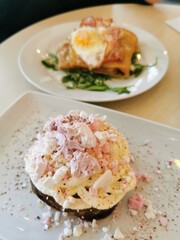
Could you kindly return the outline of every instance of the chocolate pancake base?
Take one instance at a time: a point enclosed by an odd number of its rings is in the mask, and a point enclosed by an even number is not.
[[[92,221],[94,219],[101,219],[106,217],[111,214],[114,210],[116,208],[117,204],[111,208],[105,210],[101,210],[94,208],[87,209],[81,210],[65,209],[65,211],[74,215],[80,218],[88,221]],[[40,199],[48,205],[53,208],[59,211],[63,211],[63,210],[62,206],[57,203],[54,198],[43,193],[37,189],[35,185],[34,185],[32,181],[31,182],[32,190],[38,197]]]

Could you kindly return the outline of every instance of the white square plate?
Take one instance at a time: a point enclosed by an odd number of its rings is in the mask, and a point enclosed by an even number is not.
[[[109,228],[108,234],[112,236],[117,226],[119,227],[125,236],[125,239],[132,240],[134,239],[179,240],[180,232],[180,170],[175,163],[169,164],[169,160],[176,159],[180,159],[180,132],[179,130],[145,120],[122,113],[88,104],[39,93],[30,92],[19,98],[0,118],[0,224],[0,240],[30,240],[34,239],[45,240],[58,240],[58,237],[63,230],[65,219],[72,219],[72,216],[65,217],[61,216],[61,222],[59,226],[53,226],[45,232],[42,222],[42,215],[46,207],[40,208],[38,204],[37,198],[31,191],[28,177],[24,170],[24,163],[23,158],[37,133],[41,128],[48,118],[60,114],[64,114],[73,109],[85,110],[88,113],[97,113],[100,115],[107,115],[107,121],[111,123],[119,129],[128,139],[130,145],[130,149],[135,158],[134,167],[138,172],[142,173],[146,172],[153,180],[149,183],[139,182],[137,189],[129,193],[121,202],[111,216],[97,222],[97,227],[93,229],[91,228],[86,229],[80,239],[99,239],[103,238],[105,234],[102,229],[103,225]],[[144,215],[145,207],[135,216],[132,217],[127,207],[127,202],[130,196],[135,193],[139,193],[146,199],[151,201],[154,209],[157,210],[156,218],[148,220]],[[168,222],[167,226],[162,226],[159,219],[163,217],[167,218]],[[79,219],[74,219],[73,225],[78,223]],[[71,237],[67,239],[78,239]]]

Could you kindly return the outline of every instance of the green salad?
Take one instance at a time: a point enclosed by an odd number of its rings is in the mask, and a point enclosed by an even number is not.
[[[129,88],[133,86],[132,85],[119,87],[111,87],[106,84],[106,80],[111,80],[113,78],[109,76],[104,74],[97,73],[94,71],[84,71],[80,69],[75,69],[71,70],[65,71],[66,75],[62,78],[62,83],[69,89],[82,89],[90,91],[111,91],[115,92],[119,94],[123,94],[124,93],[129,94],[130,92]],[[139,52],[135,52],[132,57],[131,62],[132,63],[131,68],[130,75],[135,75],[133,76],[137,77],[147,68],[155,66],[157,63],[157,58],[154,64],[150,65],[145,65],[138,62],[138,58]],[[46,57],[46,58],[42,60],[42,64],[47,68],[51,69],[55,71],[58,71],[58,58],[55,54],[51,53]]]

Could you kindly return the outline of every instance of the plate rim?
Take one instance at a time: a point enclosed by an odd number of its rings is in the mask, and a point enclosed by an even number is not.
[[[32,98],[34,96],[41,97],[45,97],[57,99],[60,99],[67,102],[73,103],[77,103],[81,105],[88,106],[90,106],[97,110],[99,109],[114,113],[118,114],[122,116],[140,121],[145,122],[146,122],[155,126],[160,127],[166,128],[173,131],[178,132],[180,133],[180,129],[166,124],[155,121],[141,117],[131,114],[116,110],[101,106],[90,103],[83,102],[72,99],[62,97],[54,95],[52,95],[42,92],[34,91],[30,90],[32,91],[27,91],[19,95],[19,97],[14,100],[4,111],[0,116],[0,121],[1,121],[3,117],[7,114],[21,101],[25,98],[28,97]]]

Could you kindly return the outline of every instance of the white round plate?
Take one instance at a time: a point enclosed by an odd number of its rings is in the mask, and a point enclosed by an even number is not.
[[[155,66],[145,69],[142,74],[136,78],[131,76],[129,79],[123,80],[117,80],[113,79],[109,81],[109,85],[114,86],[132,86],[129,94],[118,94],[110,91],[102,92],[89,91],[76,89],[70,90],[65,88],[60,79],[58,81],[56,76],[61,77],[64,72],[60,71],[47,70],[41,62],[45,55],[50,52],[55,51],[60,43],[67,38],[71,31],[79,26],[79,22],[72,22],[69,23],[58,25],[45,30],[31,38],[21,49],[18,61],[20,69],[25,78],[32,84],[39,89],[43,91],[54,95],[77,100],[91,102],[102,102],[119,100],[129,98],[141,94],[154,86],[162,79],[166,72],[168,67],[168,58],[167,51],[158,39],[149,33],[133,26],[125,25],[120,25],[123,27],[130,30],[136,34],[139,40],[142,57],[141,62],[144,64],[153,64],[157,57],[158,62]]]

